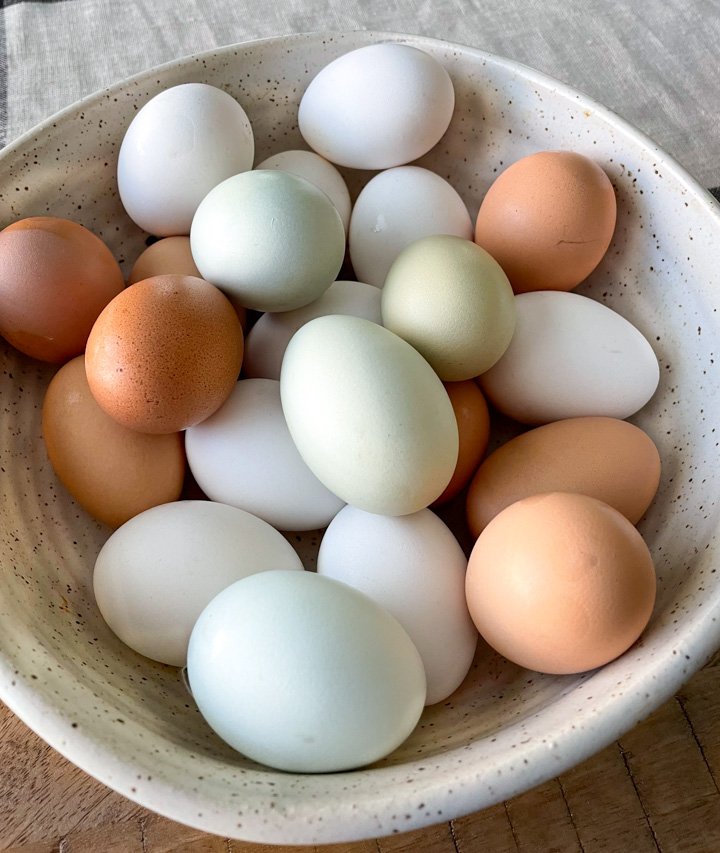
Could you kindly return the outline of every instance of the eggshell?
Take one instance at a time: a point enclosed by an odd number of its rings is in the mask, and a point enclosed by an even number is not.
[[[310,470],[301,457],[291,438],[281,407],[279,382],[271,379],[246,379],[237,382],[226,402],[209,418],[186,431],[186,447],[189,467],[202,491],[211,499],[239,507],[258,516],[278,529],[296,531],[317,529],[326,526],[343,505],[343,501],[327,489]]]
[[[345,251],[345,233],[340,215],[324,192],[306,180],[284,171],[256,170],[231,177],[213,189],[202,201],[193,220],[190,237],[193,257],[204,278],[221,288],[235,303],[261,311],[277,311],[292,310],[315,300],[327,290],[341,268]]]
[[[118,187],[121,200],[129,217],[143,229],[157,236],[188,235],[194,214],[201,201],[210,190],[226,178],[252,168],[254,154],[254,140],[249,120],[241,105],[231,96],[219,88],[202,83],[185,83],[164,90],[145,103],[132,120],[123,138],[118,157]]]
[[[590,298],[574,293],[548,291],[520,294],[515,297],[517,324],[511,343],[499,361],[480,377],[481,387],[491,402],[502,412],[523,423],[536,424],[580,416],[605,416],[623,419],[629,417],[645,405],[655,392],[659,381],[659,365],[651,345],[637,328],[615,311]]]
[[[477,632],[467,610],[464,585],[467,560],[452,532],[434,513],[426,509],[401,517],[382,516],[347,506],[332,520],[323,537],[318,555],[317,570],[319,574],[343,582],[364,593],[390,612],[408,632],[423,660],[427,682],[427,706],[442,701],[457,689],[469,670],[477,643]]]
[[[300,773],[337,772],[368,764],[390,753],[405,740],[418,722],[425,700],[425,674],[417,649],[396,619],[366,596],[344,584],[310,572],[275,571],[250,576],[226,588],[205,608],[192,632],[188,654],[188,676],[193,695],[204,718],[221,738],[252,760],[283,770]]]
[[[406,246],[418,239],[435,234],[451,234],[471,241],[473,233],[472,221],[462,198],[448,182],[435,173],[417,166],[401,166],[381,172],[367,182],[356,199],[351,218],[348,242],[349,253],[355,273],[359,279],[381,287],[394,260]]]
[[[147,435],[130,430],[116,422],[100,408],[91,393],[87,382],[83,356],[78,356],[60,368],[49,384],[43,403],[42,424],[44,444],[53,469],[63,485],[84,509],[98,521],[115,528],[141,512],[156,505],[179,499],[182,490],[185,472],[185,456],[182,437],[179,433],[163,435]]]
[[[242,361],[243,335],[237,316],[232,306],[219,290],[204,280],[188,276],[166,275],[146,279],[126,289],[106,307],[94,325],[88,340],[85,359],[88,382],[93,396],[109,415],[128,428],[150,433],[166,433],[180,431],[205,419],[225,401],[235,385]]]
[[[310,147],[333,163],[359,169],[384,169],[410,162],[429,151],[441,138],[449,125],[454,109],[455,97],[452,82],[446,70],[434,57],[414,47],[395,43],[382,43],[363,47],[340,56],[322,69],[310,83],[300,102],[298,120],[300,132]]]
[[[380,306],[381,294],[379,288],[361,282],[349,281],[335,281],[321,297],[311,303],[293,311],[266,313],[260,316],[247,336],[243,364],[243,372],[246,377],[259,377],[279,379],[282,361],[287,346],[294,333],[306,323],[320,316],[339,314],[363,317],[379,324],[382,322]]]
[[[185,500],[165,504],[141,513],[112,534],[98,554],[93,575],[93,587],[98,607],[109,626],[122,641],[141,654],[166,664],[181,666],[185,665],[190,634],[199,615],[215,595],[233,583],[251,574],[272,570],[303,571],[301,561],[284,537],[263,521],[239,509],[208,501]]]
[[[256,169],[279,169],[304,178],[324,192],[332,202],[340,216],[347,234],[351,211],[351,197],[344,179],[340,172],[327,160],[315,152],[302,150],[291,150],[278,153],[257,164]]]
[[[655,601],[656,579],[651,556],[640,534],[622,514],[605,503],[584,495],[558,492],[528,497],[509,506],[494,518],[479,537],[470,556],[465,588],[471,615],[481,635],[498,652],[519,665],[549,674],[571,674],[599,667],[619,656],[637,640],[650,618]]]
[[[285,354],[280,379],[282,405],[290,432],[303,459],[321,482],[346,502],[370,512],[391,515],[405,515],[426,507],[442,493],[452,476],[458,457],[458,431],[452,405],[438,376],[415,349],[388,330],[363,318],[335,315],[312,319],[293,336]]]
[[[382,324],[408,342],[424,356],[439,376],[446,381],[459,381],[472,378],[486,371],[499,360],[510,344],[516,321],[515,299],[505,273],[490,255],[471,241],[449,235],[434,235],[417,240],[405,248],[396,259],[389,270],[382,293]]]
[[[470,481],[476,472],[488,445],[490,429],[490,417],[486,401],[476,382],[469,380],[444,384],[454,410],[459,432],[459,448],[457,464],[452,479],[442,494],[434,502],[433,506],[441,505],[455,497]]]
[[[520,159],[505,169],[493,183],[482,201],[476,222],[475,241],[493,255],[506,272],[516,293],[540,290],[569,290],[575,287],[595,269],[610,245],[616,222],[616,199],[610,179],[599,165],[584,155],[568,151],[542,151]]]
[[[467,513],[470,530],[476,538],[496,514],[514,502],[534,494],[557,491],[582,493],[603,501],[621,512],[631,523],[636,524],[644,514],[658,490],[661,471],[661,460],[654,442],[644,431],[627,421],[603,417],[583,417],[557,421],[528,431],[505,443],[487,457],[473,477],[467,496]]]
[[[123,274],[109,248],[93,233],[78,223],[54,217],[39,216],[26,218],[10,224],[0,232],[0,333],[11,344],[26,355],[47,362],[62,363],[83,352],[92,326],[101,311],[124,287]]]

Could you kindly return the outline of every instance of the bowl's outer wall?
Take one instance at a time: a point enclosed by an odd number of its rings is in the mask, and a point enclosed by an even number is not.
[[[273,843],[326,843],[388,834],[446,820],[496,802],[551,777],[601,748],[655,708],[700,666],[718,646],[719,581],[716,573],[718,384],[716,360],[720,274],[714,259],[720,228],[716,202],[653,144],[595,103],[530,69],[471,49],[421,38],[364,32],[284,37],[230,47],[173,62],[84,100],[26,134],[0,154],[0,227],[24,216],[48,214],[79,220],[107,242],[127,273],[148,237],[125,217],[117,193],[115,165],[122,134],[137,109],[158,91],[181,82],[203,81],[234,94],[249,114],[256,136],[256,162],[282,150],[304,146],[296,124],[297,104],[309,80],[327,62],[350,49],[380,40],[400,40],[423,48],[443,63],[453,78],[458,102],[451,128],[434,150],[418,161],[451,181],[474,214],[492,179],[513,160],[536,150],[566,148],[590,155],[608,172],[617,190],[619,213],[615,239],[603,263],[579,290],[603,301],[635,323],[653,344],[661,365],[661,384],[652,402],[633,419],[657,441],[664,465],[660,493],[640,526],[653,552],[659,579],[657,608],[645,636],[628,654],[599,671],[575,677],[544,677],[510,665],[482,645],[466,683],[446,702],[426,710],[414,735],[390,757],[372,768],[322,777],[277,773],[243,760],[210,732],[196,710],[177,671],[137,656],[110,634],[94,604],[91,581],[94,558],[110,531],[93,522],[67,495],[52,473],[42,444],[40,418],[43,391],[56,368],[33,362],[5,347],[0,378],[4,442],[0,450],[0,697],[49,743],[97,778],[139,803],[175,819],[221,835]],[[320,533],[289,537],[310,566]],[[354,196],[370,175],[344,170]]]

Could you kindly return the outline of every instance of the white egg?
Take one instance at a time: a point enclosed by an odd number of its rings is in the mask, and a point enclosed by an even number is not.
[[[431,235],[448,234],[471,240],[474,233],[471,218],[463,200],[450,184],[432,171],[416,166],[403,166],[379,172],[363,188],[354,205],[349,228],[349,251],[354,270],[359,279],[382,287],[390,266],[404,248],[416,240]]]
[[[348,586],[310,572],[269,572],[239,581],[220,593],[201,614],[193,631],[188,652],[188,680],[199,711],[218,736],[246,756],[271,767],[298,773],[336,772],[362,766],[388,755],[406,739],[417,723],[424,705],[426,684],[422,661],[407,633],[391,615],[368,598]]]
[[[344,582],[364,593],[395,616],[414,642],[422,658],[427,678],[427,705],[440,702],[454,692],[464,679],[472,663],[479,634],[470,617],[465,598],[465,578],[467,559],[454,535],[441,519],[428,509],[400,517],[381,516],[346,505],[332,521],[323,536],[318,555],[317,570],[319,574]]]
[[[426,153],[440,140],[448,127],[454,110],[455,98],[452,82],[445,68],[430,54],[408,45],[385,42],[360,48],[343,55],[324,67],[310,83],[301,100],[298,116],[300,132],[311,148],[335,164],[360,169],[383,169],[407,163]]]
[[[302,459],[290,435],[281,406],[279,381],[258,378],[240,380],[222,407],[206,420],[186,431],[185,442],[188,464],[199,486],[210,499],[239,507],[263,519],[277,529],[289,531],[301,531],[324,528],[345,503],[321,483]]]
[[[273,155],[257,165],[255,169],[278,169],[292,173],[309,181],[323,191],[328,197],[336,208],[341,217],[346,234],[348,229],[351,211],[351,199],[345,180],[338,170],[329,161],[312,151],[298,150],[290,150]]]
[[[339,214],[325,193],[303,178],[278,170],[253,170],[228,178],[210,191],[200,204],[193,219],[190,235],[193,259],[204,278],[222,290],[236,304],[261,311],[278,311],[293,310],[318,298],[335,279],[345,257],[345,231]]]
[[[540,424],[562,419],[583,416],[606,416],[625,419],[645,405],[655,392],[659,381],[659,365],[651,345],[629,321],[605,305],[577,293],[554,291],[538,291],[515,295],[517,318],[515,332],[508,348],[498,362],[480,378],[483,390],[500,411],[523,423]]]
[[[191,631],[200,613],[215,595],[234,582],[253,573],[279,569],[298,571],[303,569],[300,559],[284,537],[265,522],[237,508],[207,501],[188,500],[159,505],[136,516],[116,530],[105,543],[97,557],[93,578],[94,592],[101,614],[112,630],[122,641],[142,655],[173,666],[184,666]]]
[[[345,501],[373,513],[402,516],[426,507],[440,495],[453,475],[458,455],[458,429],[454,411],[445,388],[426,360],[410,345],[385,328],[363,318],[335,315],[310,320],[292,337],[283,360],[280,383],[282,404],[289,430],[302,457],[321,482]]]
[[[146,103],[132,120],[122,140],[118,158],[118,187],[121,200],[130,218],[143,229],[157,236],[189,235],[193,214],[207,193],[227,177],[253,168],[254,142],[250,123],[241,105],[223,90],[203,83],[186,83],[164,90]]]
[[[277,313],[266,313],[260,316],[247,335],[243,360],[243,372],[245,376],[279,379],[282,361],[287,346],[294,333],[306,323],[320,316],[339,314],[363,317],[381,325],[381,291],[372,285],[353,281],[335,281],[321,297],[308,305],[293,311]]]

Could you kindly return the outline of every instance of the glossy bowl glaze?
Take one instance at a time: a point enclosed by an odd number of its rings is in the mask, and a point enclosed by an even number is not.
[[[67,495],[49,468],[40,433],[41,401],[53,369],[3,348],[0,387],[3,438],[0,455],[0,698],[51,745],[95,777],[138,803],[172,818],[219,835],[273,843],[326,843],[389,834],[444,821],[512,796],[558,774],[608,744],[658,706],[707,660],[720,642],[720,576],[717,572],[719,396],[718,368],[720,281],[720,219],[715,201],[680,166],[629,125],[590,99],[527,67],[470,48],[413,36],[357,32],[290,36],[237,45],[172,62],[92,96],[51,118],[0,153],[0,226],[27,215],[50,214],[79,220],[106,241],[127,273],[148,238],[122,213],[114,175],[122,133],[137,109],[159,90],[188,80],[212,83],[236,96],[248,112],[256,135],[256,160],[303,144],[296,123],[297,104],[309,80],[327,62],[353,48],[384,40],[404,42],[428,51],[447,67],[458,99],[452,124],[439,145],[419,161],[451,181],[474,215],[487,187],[505,165],[535,150],[564,148],[590,155],[609,173],[617,192],[619,215],[614,241],[605,259],[580,291],[603,301],[632,321],[653,344],[661,364],[661,384],[653,400],[633,419],[657,441],[664,462],[660,493],[640,525],[652,551],[659,579],[657,606],[644,638],[616,662],[581,676],[545,677],[509,664],[482,645],[464,685],[448,701],[427,709],[412,737],[387,759],[363,770],[327,775],[298,775],[268,770],[234,753],[209,730],[197,711],[177,670],[144,659],[122,645],[107,629],[94,603],[90,581],[94,558],[110,531],[91,520]],[[310,567],[320,534],[291,537]],[[369,174],[345,171],[354,195]]]

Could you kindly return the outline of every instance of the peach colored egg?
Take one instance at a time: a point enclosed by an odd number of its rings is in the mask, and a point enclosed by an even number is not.
[[[611,504],[635,525],[644,514],[657,492],[661,471],[661,459],[653,440],[640,428],[626,421],[608,417],[581,417],[561,420],[532,429],[503,444],[483,461],[472,479],[467,496],[467,520],[472,534],[476,538],[495,515],[515,501],[533,494],[554,491],[579,492]]]
[[[107,306],[94,325],[88,340],[85,361],[88,381],[93,396],[109,415],[128,428],[150,433],[170,433],[185,429],[207,418],[227,399],[238,378],[243,355],[243,335],[236,313],[228,300],[217,288],[200,278],[178,275],[163,275],[150,278],[128,287]]]
[[[516,293],[538,290],[569,290],[575,287],[593,271],[609,247],[616,223],[616,199],[610,179],[599,165],[584,155],[568,151],[542,151],[516,161],[498,176],[483,199],[476,221],[475,241],[496,259],[508,277]]]
[[[458,460],[453,476],[445,490],[434,503],[435,506],[445,503],[457,495],[468,483],[479,466],[488,444],[490,425],[488,408],[481,390],[473,380],[445,383],[445,387],[453,407],[458,426],[459,440]]]
[[[92,325],[102,310],[124,287],[123,275],[109,248],[93,233],[80,224],[60,218],[40,216],[23,219],[13,223],[0,232],[0,332],[14,347],[33,358],[56,363],[64,362],[83,351]]]
[[[178,433],[163,435],[149,435],[130,430],[116,422],[100,408],[91,394],[87,381],[83,356],[78,356],[63,366],[51,380],[44,398],[42,416],[42,430],[48,456],[58,479],[83,508],[97,520],[114,528],[118,527],[139,513],[156,505],[177,500],[181,494],[185,472],[185,458],[182,435]]]
[[[466,598],[473,622],[489,645],[512,662],[548,674],[578,673],[601,666],[623,653],[636,641],[649,621],[655,601],[656,578],[651,555],[639,532],[621,513],[606,504],[584,495],[559,492],[532,496],[512,504],[495,517],[479,537],[471,553],[466,578]]]

